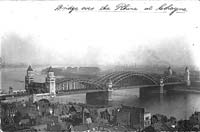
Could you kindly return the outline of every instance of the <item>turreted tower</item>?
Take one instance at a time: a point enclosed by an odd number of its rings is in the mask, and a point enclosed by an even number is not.
[[[31,66],[30,64],[27,70],[27,72],[25,78],[25,90],[28,91],[29,91],[28,88],[29,90],[29,86],[34,80],[34,72]]]
[[[46,87],[50,94],[56,94],[56,87],[55,84],[56,86],[54,73],[52,67],[49,67],[46,79]]]
[[[186,67],[185,70],[185,77],[186,85],[189,86],[190,86],[191,82],[190,81],[190,72],[188,67]]]
[[[172,76],[173,72],[170,66],[168,68],[168,75],[171,76]]]

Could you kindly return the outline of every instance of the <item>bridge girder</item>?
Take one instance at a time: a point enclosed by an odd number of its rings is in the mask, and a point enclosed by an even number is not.
[[[128,72],[130,73],[126,73],[122,75],[117,77],[113,80],[112,80],[114,85],[115,85],[121,81],[130,77],[137,76],[143,77],[151,81],[153,84],[158,85],[158,83],[156,79],[147,74],[140,73],[134,72]]]
[[[73,79],[69,80],[71,79],[65,79],[61,81],[56,83],[56,84],[60,84],[65,82],[72,81],[80,83],[86,86],[92,86],[96,88],[96,89],[100,88],[101,90],[102,86],[102,85],[98,83],[95,83],[89,80],[85,80]]]
[[[115,72],[110,72],[112,73],[109,73],[105,75],[94,80],[93,81],[94,83],[99,82],[100,82],[106,78],[113,75]]]
[[[77,82],[87,86],[94,86],[96,89],[101,88],[102,88],[102,85],[97,83],[95,83],[88,81],[77,81]]]
[[[120,76],[126,73],[129,73],[127,72],[117,72],[111,76],[110,77],[105,79],[102,83],[102,84],[106,84],[109,79],[113,81],[116,77]]]
[[[163,78],[163,83],[167,83],[169,79],[170,80],[171,79],[178,80],[179,82],[183,82],[183,79],[180,78],[176,76],[167,76]],[[178,81],[174,81],[172,82],[176,82]]]
[[[101,84],[102,84],[106,85],[104,84],[109,80],[107,79],[111,79],[115,76],[117,76],[124,73],[124,71],[120,71],[118,72],[113,72],[106,75],[100,78],[95,82],[97,82]]]

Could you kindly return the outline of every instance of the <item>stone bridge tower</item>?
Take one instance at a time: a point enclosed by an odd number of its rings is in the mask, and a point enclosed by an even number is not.
[[[27,68],[27,72],[25,78],[25,90],[28,91],[29,87],[29,86],[34,80],[34,72],[31,66],[29,64],[28,70]]]
[[[186,85],[189,86],[191,85],[190,76],[190,72],[188,67],[186,67],[185,70],[185,77]]]
[[[168,68],[168,75],[171,76],[173,75],[173,72],[170,66]]]
[[[56,80],[52,67],[49,67],[46,79],[46,87],[50,94],[56,94],[56,85],[55,78]]]

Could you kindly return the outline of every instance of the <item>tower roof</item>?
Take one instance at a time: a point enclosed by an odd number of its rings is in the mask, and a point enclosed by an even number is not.
[[[50,66],[48,70],[48,72],[54,72],[52,67]]]
[[[33,71],[32,67],[31,66],[30,64],[27,70],[28,71]]]

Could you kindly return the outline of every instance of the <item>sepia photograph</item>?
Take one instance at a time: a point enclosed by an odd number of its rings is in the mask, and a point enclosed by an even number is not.
[[[0,132],[139,132],[200,131],[200,21],[199,17],[200,11],[200,4],[199,0],[189,1],[150,1],[146,0],[140,1],[105,1],[100,1],[11,1],[4,1],[0,2],[0,111]]]

